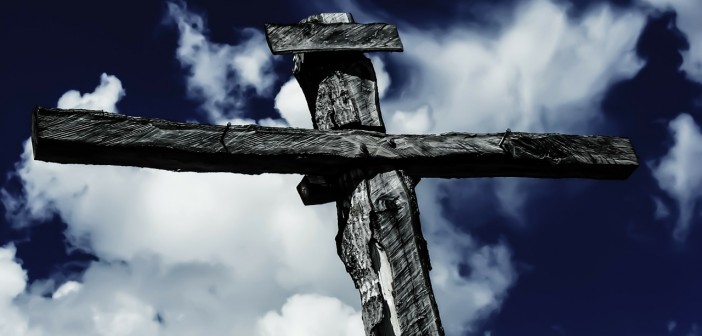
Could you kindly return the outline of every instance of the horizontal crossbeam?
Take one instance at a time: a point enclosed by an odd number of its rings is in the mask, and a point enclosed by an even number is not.
[[[305,52],[334,51],[404,51],[399,35],[395,26],[383,23],[360,24],[356,23],[329,23],[308,22],[291,25],[265,24],[267,41],[272,53],[279,54]]]
[[[452,133],[437,135],[390,135],[378,132],[357,130],[320,130],[255,126],[221,126],[183,123],[93,111],[40,108],[33,111],[32,140],[35,159],[61,163],[96,164],[148,167],[176,171],[217,172],[231,172],[249,174],[274,173],[293,173],[326,176],[338,174],[356,168],[384,171],[401,169],[411,176],[450,178],[510,176],[564,178],[569,177],[607,179],[625,179],[637,166],[637,158],[628,139],[615,137],[522,133],[517,132],[488,134]]]

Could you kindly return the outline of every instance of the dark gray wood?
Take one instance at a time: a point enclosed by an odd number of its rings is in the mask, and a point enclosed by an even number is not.
[[[376,76],[371,61],[360,52],[337,52],[338,61],[318,53],[295,53],[293,72],[304,93],[315,129],[354,128],[385,132],[379,101]],[[335,178],[330,180],[320,176],[307,176],[301,180],[297,188],[304,205],[320,204],[335,201],[339,198],[337,192]],[[354,23],[351,13],[323,13],[303,19],[300,23],[312,22],[327,23]]]
[[[385,132],[383,124],[378,95],[376,74],[370,60],[357,50],[347,52],[335,52],[333,57],[325,53],[295,53],[294,58],[294,67],[293,72],[304,93],[310,111],[312,116],[315,129],[332,129],[345,128],[364,129]],[[354,23],[353,18],[350,13],[323,13],[303,19],[300,24],[313,22],[325,24],[344,23]]]
[[[305,175],[297,186],[296,188],[304,205],[314,205],[327,203],[335,201],[339,198],[340,194],[337,185],[336,176],[328,177],[317,175]]]
[[[418,181],[398,171],[378,173],[361,170],[357,170],[344,175],[339,184],[345,192],[337,204],[340,229],[336,239],[338,252],[361,295],[363,317],[367,335],[444,335],[429,276],[431,267],[426,242],[423,238],[414,188]]]
[[[309,110],[313,113],[313,123],[316,129],[364,129],[385,132],[379,102],[376,76],[371,61],[360,52],[337,52],[333,57],[320,53],[301,54],[296,56],[297,60],[294,74],[305,95]]]
[[[317,130],[255,126],[221,126],[183,123],[93,111],[38,108],[33,113],[33,145],[36,159],[64,163],[103,164],[147,167],[171,170],[210,172],[231,172],[249,174],[274,173],[292,173],[328,176],[337,175],[355,167],[383,171],[402,169],[410,176],[451,178],[509,176],[562,178],[571,177],[610,179],[624,179],[637,167],[637,159],[628,138],[511,132],[506,139],[504,133],[485,134],[449,133],[438,135],[389,135],[377,132],[360,130]]]
[[[405,178],[402,172],[394,170],[379,172],[382,166],[368,166],[356,169],[349,165],[346,171],[337,175],[336,181],[306,176],[299,186],[301,190],[309,186],[307,196],[311,195],[320,203],[337,193],[338,233],[336,238],[338,254],[361,296],[363,324],[367,336],[387,336],[416,335],[439,336],[444,334],[429,278],[430,262],[420,225],[414,189],[417,179]],[[385,129],[380,112],[375,73],[370,61],[359,52],[351,52],[333,57],[322,53],[296,54],[294,73],[303,90],[309,105],[315,129],[326,131],[345,128],[368,129],[384,133]],[[353,22],[352,16],[333,15],[310,16],[302,22],[316,20],[324,22]],[[358,148],[365,158],[377,153],[372,147],[359,143]],[[388,140],[381,145],[398,148],[394,140]],[[306,193],[300,193],[304,203]],[[315,191],[314,186],[324,186]]]
[[[362,52],[373,51],[402,51],[403,47],[395,26],[384,23],[370,23],[366,24],[350,23],[323,23],[311,21],[292,25],[266,24],[265,27],[267,42],[273,54],[280,54],[302,52],[340,51],[358,51]]]

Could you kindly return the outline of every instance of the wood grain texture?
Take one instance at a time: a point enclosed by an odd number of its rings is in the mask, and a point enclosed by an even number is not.
[[[302,52],[354,51],[364,52],[371,51],[402,51],[403,47],[399,35],[395,26],[384,23],[370,23],[366,24],[352,23],[323,23],[312,21],[291,25],[269,24],[265,25],[266,36],[269,47],[273,54],[280,54]]]
[[[350,169],[361,168],[383,171],[401,169],[411,176],[452,178],[510,176],[563,178],[570,177],[609,179],[624,179],[637,167],[637,158],[628,139],[615,137],[525,133],[513,132],[499,145],[505,133],[484,134],[450,133],[438,135],[393,135],[361,130],[317,130],[255,126],[220,126],[182,123],[93,111],[38,108],[33,113],[33,142],[35,159],[65,163],[104,164],[147,167],[170,170],[209,172],[231,172],[249,174],[274,173],[293,173],[326,176],[338,175]]]
[[[384,126],[380,109],[376,75],[370,60],[361,53],[361,52],[335,52],[332,58],[328,53],[295,53],[294,58],[295,67],[293,72],[303,91],[312,116],[313,125],[315,129],[334,129],[345,128],[362,129],[385,132]],[[322,22],[326,24],[339,23],[353,23],[352,15],[345,13],[326,13],[309,17],[300,22]]]
[[[380,108],[376,76],[370,60],[361,53],[352,52],[336,53],[334,58],[329,58],[322,54],[308,53],[303,56],[304,60],[295,75],[305,95],[310,110],[313,116],[313,124],[316,129],[337,129],[344,128],[372,130],[381,132],[385,131]]]
[[[344,176],[339,185],[348,192],[337,204],[340,231],[337,236],[337,250],[361,295],[363,317],[367,335],[444,335],[428,275],[430,268],[429,256],[421,230],[414,189],[416,181],[398,171],[378,173],[357,170]]]
[[[339,228],[337,236],[337,251],[361,296],[363,321],[366,335],[381,336],[419,335],[434,336],[444,335],[428,274],[429,256],[422,236],[414,193],[414,179],[411,184],[397,171],[378,172],[374,166],[356,168],[352,165],[336,176],[336,183],[318,177],[304,178],[300,186],[319,187],[313,197],[320,203],[332,197],[336,193]],[[381,117],[374,70],[370,61],[357,51],[331,57],[322,53],[296,54],[294,72],[305,94],[313,119],[315,129],[326,131],[343,128],[359,128],[377,131],[379,136],[384,136],[385,129]],[[305,20],[353,21],[351,16],[328,15],[319,17],[311,16]],[[358,147],[366,158],[371,156],[368,145],[362,144]],[[394,148],[394,142],[383,143]],[[391,203],[399,205],[387,207]]]

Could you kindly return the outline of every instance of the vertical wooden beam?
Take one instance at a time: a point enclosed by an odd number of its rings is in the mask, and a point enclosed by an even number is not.
[[[353,170],[339,177],[336,189],[341,197],[337,202],[338,218],[337,251],[361,296],[363,321],[366,335],[380,336],[421,335],[444,335],[429,277],[430,263],[425,241],[422,234],[414,187],[418,181],[407,176],[401,171],[380,172]],[[295,54],[295,75],[305,94],[312,116],[315,129],[325,130],[345,128],[368,129],[385,132],[380,110],[375,73],[369,60],[360,51]],[[321,14],[307,18],[301,22],[313,20],[324,23],[354,22],[350,14]]]
[[[305,95],[312,116],[315,129],[341,129],[345,128],[362,129],[385,132],[380,109],[376,76],[371,61],[360,52],[356,51],[339,51],[335,52],[316,52],[295,54],[293,72]],[[341,23],[354,23],[353,19],[350,13],[326,13],[308,17],[300,22]]]

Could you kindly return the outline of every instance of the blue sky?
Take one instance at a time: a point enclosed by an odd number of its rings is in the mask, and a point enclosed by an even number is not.
[[[0,38],[4,47],[0,64],[0,134],[4,144],[0,162],[0,208],[0,335],[361,335],[358,294],[335,253],[336,213],[333,204],[304,207],[294,189],[301,176],[178,173],[128,167],[61,165],[33,161],[28,143],[33,106],[100,109],[124,114],[201,123],[256,123],[272,126],[312,127],[301,89],[291,77],[292,57],[270,55],[262,30],[264,23],[292,23],[317,12],[352,12],[357,22],[396,23],[405,49],[404,53],[369,53],[378,75],[383,116],[389,133],[412,133],[529,131],[627,136],[633,141],[641,165],[627,181],[565,180],[506,178],[449,180],[424,179],[416,189],[433,268],[431,278],[448,335],[702,335],[702,307],[702,206],[702,133],[702,2],[694,0],[551,1],[547,0],[406,2],[365,0],[293,2],[261,0],[244,5],[220,1],[59,2],[4,4],[0,16]]]

